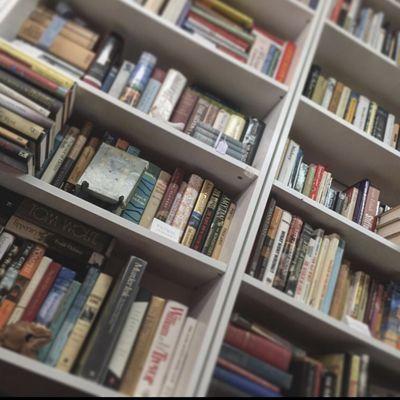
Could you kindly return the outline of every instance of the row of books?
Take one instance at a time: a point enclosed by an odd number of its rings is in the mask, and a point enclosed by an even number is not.
[[[253,67],[257,70],[281,82],[285,82],[296,50],[295,43],[277,37],[254,23],[254,18],[222,0],[196,0],[192,2],[188,0],[148,0],[143,3],[143,7],[152,12],[159,14],[164,18],[190,32],[201,41],[205,41],[210,45],[240,61]],[[316,1],[310,1],[315,5]]]
[[[344,189],[340,189],[341,185],[334,181],[331,173],[327,171],[323,165],[310,163],[309,165],[303,161],[304,152],[301,148],[295,141],[288,139],[286,147],[276,179],[286,186],[299,192],[334,211],[372,231],[375,231],[377,218],[381,211],[385,206],[379,201],[380,191],[372,185],[367,178],[351,186]]]
[[[331,354],[309,357],[306,352],[259,324],[251,321],[239,313],[233,313],[223,343],[211,383],[208,395],[219,397],[248,397],[252,396],[271,397],[291,396],[312,397],[366,397],[368,388],[368,378],[369,356],[365,354],[347,353]]]
[[[399,128],[399,122],[396,123],[396,117],[377,104],[377,103],[358,93],[333,77],[326,78],[321,73],[321,67],[317,65],[313,65],[310,70],[303,93],[307,97],[316,103],[345,120],[359,129],[394,148],[400,151]]]
[[[112,271],[106,266],[111,263],[115,272],[112,249],[115,242],[107,235],[97,230],[48,207],[1,188],[2,192],[0,210],[2,227],[0,235],[0,265],[1,277],[0,328],[5,335],[12,338],[16,331],[40,324],[41,344],[22,350],[24,354],[63,371],[71,372],[129,395],[146,396],[173,395],[184,370],[184,366],[196,326],[196,320],[188,315],[188,306],[157,296],[139,285],[148,262],[132,255],[117,276],[113,277],[104,271]],[[164,357],[157,357],[161,350]]]
[[[399,334],[396,327],[399,323],[398,309],[400,302],[399,282],[381,283],[365,273],[354,268],[350,271],[350,262],[343,259],[345,246],[345,241],[336,233],[328,235],[322,228],[315,229],[301,218],[278,206],[273,196],[269,201],[253,249],[251,258],[246,272],[250,275],[310,306],[345,322],[348,317],[364,322],[369,328],[373,336],[394,346],[399,346]],[[378,301],[378,291],[380,296]]]
[[[73,81],[48,67],[43,63],[15,48],[0,38],[0,161],[24,173],[33,174],[42,167],[54,147],[56,134],[62,129],[71,112],[73,105]]]
[[[94,129],[92,122],[85,122],[82,128],[70,127],[58,135],[55,154],[49,162],[41,177],[44,181],[67,191],[166,237],[214,258],[219,259],[236,207],[235,203],[209,180],[194,174],[189,175],[181,168],[176,168],[172,174],[154,163],[139,157],[140,150],[124,139],[107,131],[103,133],[98,129]]]
[[[331,20],[362,41],[393,60],[398,64],[400,63],[400,47],[399,45],[400,33],[387,19],[387,17],[383,11],[376,11],[367,5],[363,6],[366,3],[362,0],[337,0],[332,10],[331,16]]]

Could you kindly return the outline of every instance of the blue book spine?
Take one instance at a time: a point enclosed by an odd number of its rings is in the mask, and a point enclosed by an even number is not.
[[[368,17],[368,9],[366,8],[364,8],[361,10],[359,22],[357,28],[355,32],[355,36],[360,39],[362,39],[365,30]]]
[[[300,168],[303,158],[304,154],[302,149],[300,148],[297,154],[296,163],[295,161],[295,166],[292,171],[289,181],[289,187],[292,188],[293,188],[296,182]]]
[[[322,304],[321,311],[328,315],[330,309],[332,300],[341,265],[344,252],[345,245],[345,241],[342,239],[340,239],[338,248],[335,257],[332,271],[328,286],[327,292],[325,296]]]
[[[242,367],[252,373],[283,389],[290,389],[292,381],[292,375],[285,372],[253,357],[242,351],[232,346],[225,344],[223,344],[220,355],[224,359]]]
[[[115,66],[113,66],[110,70],[105,79],[101,87],[101,91],[108,93],[118,73],[119,69]]]
[[[214,377],[236,388],[254,396],[267,397],[281,397],[280,394],[268,389],[261,386],[239,375],[229,371],[217,366],[214,372]]]
[[[278,50],[274,45],[271,45],[269,49],[262,68],[262,73],[267,74],[269,68],[271,64],[274,57],[274,53]]]
[[[131,199],[128,205],[122,214],[122,217],[128,220],[139,224],[142,215],[145,209],[153,190],[157,180],[161,169],[153,164],[150,164],[148,169],[142,175]]]
[[[62,300],[58,309],[53,319],[48,328],[51,331],[52,337],[51,341],[45,346],[40,349],[38,353],[38,359],[43,362],[45,361],[52,345],[64,321],[66,316],[72,305],[76,297],[81,286],[81,283],[77,281],[73,281],[69,287],[69,288]]]
[[[61,302],[73,280],[75,277],[76,273],[69,268],[63,267],[59,273],[55,281],[53,286],[45,300],[42,305],[38,313],[36,321],[44,325],[48,326],[52,320]]]
[[[188,0],[185,5],[183,9],[181,14],[178,19],[176,25],[182,27],[186,19],[191,8],[191,1]]]
[[[71,332],[90,293],[100,273],[98,269],[94,267],[91,267],[80,289],[78,294],[63,323],[52,345],[48,355],[44,363],[54,367],[57,363],[62,351]]]
[[[310,0],[309,5],[310,8],[315,9],[317,8],[318,4],[318,0]]]
[[[150,79],[142,95],[138,104],[137,109],[145,113],[148,113],[160,88],[162,84],[162,83],[157,80],[153,79]]]

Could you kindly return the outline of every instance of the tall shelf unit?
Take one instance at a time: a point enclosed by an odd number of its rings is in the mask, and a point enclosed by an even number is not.
[[[337,180],[350,185],[366,176],[380,188],[383,201],[393,206],[399,203],[400,182],[396,173],[400,165],[400,153],[382,142],[370,136],[303,96],[302,92],[312,63],[321,64],[323,76],[333,76],[380,103],[398,117],[398,89],[400,70],[396,63],[363,43],[329,20],[330,13],[335,1],[324,1],[309,52],[292,101],[291,108],[286,120],[267,176],[256,209],[221,316],[210,351],[210,356],[199,385],[198,394],[206,393],[231,314],[234,309],[284,335],[289,339],[313,352],[358,351],[369,354],[371,362],[370,378],[399,390],[399,379],[400,351],[352,328],[344,323],[308,306],[246,274],[245,272],[268,199],[272,193],[283,208],[326,230],[340,234],[346,241],[346,256],[364,267],[365,271],[398,281],[400,277],[400,247],[371,232],[275,180],[286,138],[293,138],[303,149],[313,162],[324,164]],[[392,0],[376,1],[365,0],[365,3],[377,10],[383,10],[396,25],[400,24],[400,4]]]
[[[201,143],[97,90],[80,81],[76,82],[75,108],[80,115],[129,139],[137,146],[163,161],[165,168],[171,168],[178,164],[188,170],[199,173],[215,182],[235,200],[237,208],[221,257],[218,261],[176,243],[30,176],[18,176],[5,169],[0,170],[0,185],[6,187],[94,226],[114,236],[123,252],[137,255],[147,260],[149,265],[144,278],[144,285],[159,294],[188,304],[198,324],[186,367],[183,382],[177,393],[186,396],[206,394],[205,367],[211,365],[209,349],[215,347],[215,332],[223,328],[220,322],[233,280],[239,276],[236,271],[248,233],[254,225],[253,216],[257,213],[260,197],[265,195],[265,184],[271,175],[275,151],[281,147],[282,135],[299,92],[298,83],[309,55],[323,7],[313,11],[296,0],[235,0],[239,7],[257,17],[258,23],[280,36],[295,42],[297,49],[286,84],[282,84],[215,50],[179,28],[148,12],[133,2],[125,0],[114,0],[70,1],[75,9],[101,31],[116,30],[125,38],[124,57],[135,61],[143,50],[154,52],[163,66],[177,68],[197,83],[237,104],[243,111],[265,120],[266,128],[253,165],[249,166],[228,156],[222,155]],[[0,367],[2,378],[1,391],[20,395],[80,393],[101,396],[120,395],[113,391],[0,348]],[[14,39],[20,25],[37,4],[37,0],[10,0],[0,12],[0,36],[10,40]]]

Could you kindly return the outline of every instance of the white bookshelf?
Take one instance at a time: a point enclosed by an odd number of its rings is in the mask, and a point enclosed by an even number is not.
[[[398,367],[400,363],[400,351],[355,330],[345,324],[245,274],[246,269],[268,199],[272,193],[280,205],[314,225],[342,235],[346,241],[345,256],[377,277],[399,279],[400,273],[400,247],[371,232],[305,196],[284,186],[275,178],[288,136],[297,141],[303,149],[306,160],[323,163],[336,179],[350,185],[365,177],[371,178],[373,183],[380,188],[383,200],[395,205],[399,203],[399,181],[395,172],[400,166],[399,152],[361,131],[303,96],[302,92],[312,62],[322,66],[322,74],[328,77],[332,75],[391,110],[398,116],[398,97],[399,67],[388,58],[374,50],[329,21],[330,10],[334,0],[320,2],[317,14],[318,21],[298,85],[267,176],[257,206],[220,318],[210,349],[210,355],[197,391],[201,395],[206,393],[233,308],[283,335],[312,352],[360,351],[370,355],[371,363],[370,380],[399,389]],[[400,5],[392,0],[365,0],[366,4],[385,11],[391,20],[400,24]]]
[[[158,55],[162,68],[177,68],[189,77],[190,81],[204,86],[212,92],[236,104],[243,112],[263,119],[267,125],[253,165],[249,166],[217,152],[166,124],[156,120],[81,82],[77,82],[75,108],[81,115],[129,139],[154,161],[169,170],[179,165],[189,172],[194,172],[212,180],[235,200],[237,208],[220,260],[215,260],[155,234],[150,231],[32,177],[15,175],[4,169],[0,173],[0,184],[90,224],[115,236],[118,242],[118,254],[129,253],[145,258],[149,263],[142,285],[157,294],[183,302],[191,307],[191,313],[199,322],[178,394],[187,396],[199,395],[204,368],[209,362],[209,350],[220,322],[220,317],[245,241],[277,147],[281,142],[281,134],[292,104],[317,24],[317,13],[294,0],[255,0],[251,6],[260,25],[285,38],[293,40],[298,47],[285,85],[266,76],[197,40],[193,36],[130,2],[122,0],[82,1],[72,1],[74,8],[102,31],[115,29],[125,37],[125,57],[135,62],[142,50],[151,51]],[[102,396],[116,394],[70,374],[65,374],[37,363],[25,365],[23,356],[11,357],[8,351],[0,352],[2,371],[15,371],[20,367],[31,382],[41,381],[40,386],[28,385],[19,387],[19,394],[41,395],[68,387],[80,393]],[[13,40],[20,25],[37,3],[37,0],[13,0],[12,6],[1,16],[0,36]],[[10,382],[4,389],[15,390],[16,380],[10,372]],[[112,270],[116,274],[121,266],[119,261]],[[247,7],[249,2],[240,0],[240,6]]]

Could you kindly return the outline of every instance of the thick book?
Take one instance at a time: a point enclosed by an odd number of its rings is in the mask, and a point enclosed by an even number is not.
[[[286,346],[282,346],[273,341],[267,339],[256,334],[240,328],[229,323],[225,336],[225,342],[245,352],[250,355],[255,357],[283,371],[288,371],[292,355],[291,351]]]
[[[220,353],[220,357],[243,368],[277,386],[282,389],[287,390],[290,388],[292,380],[292,375],[268,364],[234,347],[224,343]]]
[[[91,380],[103,383],[106,377],[108,365],[127,317],[130,309],[138,293],[141,279],[147,264],[147,262],[132,255],[112,291],[111,296],[104,311],[101,316],[94,336],[92,336],[83,356],[80,360],[78,370],[80,375]]]

